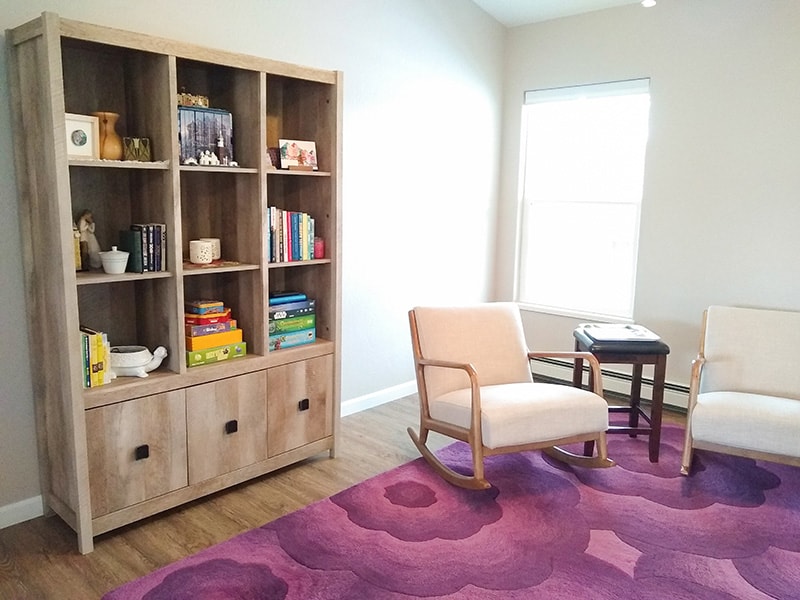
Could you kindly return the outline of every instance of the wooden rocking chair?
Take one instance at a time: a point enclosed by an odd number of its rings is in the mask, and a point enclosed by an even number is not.
[[[484,456],[538,449],[555,458],[571,464],[592,467],[609,467],[615,465],[607,456],[606,433],[608,426],[608,405],[603,398],[599,363],[592,354],[583,352],[528,352],[519,310],[515,303],[486,303],[480,305],[460,307],[418,307],[411,310],[409,316],[420,407],[420,433],[408,428],[409,435],[427,462],[448,482],[469,489],[486,489],[491,485],[484,477]],[[557,384],[533,383],[529,362],[534,357],[581,358],[589,363],[592,373],[595,392]],[[472,452],[473,476],[460,474],[443,464],[426,445],[430,430],[469,443]],[[597,456],[584,456],[564,451],[559,444],[595,441]]]

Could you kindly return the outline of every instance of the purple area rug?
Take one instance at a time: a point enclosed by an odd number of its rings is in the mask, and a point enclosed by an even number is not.
[[[447,485],[420,459],[375,477],[338,494],[165,567],[106,594],[105,600],[155,599],[320,600],[399,600],[408,598],[513,600],[638,599],[671,600],[800,599],[800,472],[798,468],[698,451],[691,479],[679,475],[683,429],[668,426],[663,429],[660,463],[648,463],[646,438],[609,435],[609,455],[618,463],[615,468],[594,470],[568,467],[536,453],[491,457],[485,473],[495,487],[477,493]],[[438,453],[448,463],[467,473],[469,463],[466,445],[457,442]]]

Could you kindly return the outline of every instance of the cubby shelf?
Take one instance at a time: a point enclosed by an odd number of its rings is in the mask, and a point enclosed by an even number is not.
[[[338,437],[341,336],[340,201],[342,74],[70,20],[48,12],[7,32],[9,75],[27,292],[32,301],[28,308],[44,503],[76,531],[80,552],[90,552],[97,535],[325,451],[334,456]],[[161,223],[167,228],[162,243],[165,270],[113,275],[97,270],[75,272],[73,225],[84,209],[93,212],[97,242],[104,251],[117,244],[121,232],[136,224]],[[177,97],[181,89],[210,98],[212,106],[230,112],[235,133],[231,150],[238,166],[181,165]],[[185,302],[200,298],[222,299],[242,331],[247,355],[189,368],[184,323]],[[131,345],[167,349],[163,362],[144,377],[120,377],[104,385],[84,390],[80,325],[105,332],[112,346]],[[150,138],[152,162],[68,157],[66,145],[66,114],[88,115],[99,110],[118,113],[116,129],[119,136]],[[314,216],[315,234],[325,239],[326,258],[302,262],[268,263],[266,209],[278,206]],[[316,342],[297,347],[268,352],[268,300],[271,290],[299,289],[316,300]],[[314,140],[320,171],[292,171],[270,168],[267,150],[281,139]],[[190,240],[202,237],[220,238],[223,262],[203,268],[186,264]],[[225,435],[223,423],[238,419],[238,432]],[[137,460],[134,448],[149,446],[149,458]]]

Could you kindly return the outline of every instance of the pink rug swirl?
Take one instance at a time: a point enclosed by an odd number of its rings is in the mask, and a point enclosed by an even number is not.
[[[682,600],[800,599],[800,468],[697,451],[692,478],[679,475],[683,429],[667,426],[663,428],[660,463],[648,462],[646,438],[633,439],[623,435],[609,436],[609,455],[618,463],[615,468],[594,470],[568,467],[533,452],[488,458],[486,473],[494,487],[482,492],[462,490],[441,481],[421,458],[366,481],[329,498],[163,568],[108,593],[104,600],[162,599],[235,600],[399,600],[408,598],[507,600],[639,599]],[[468,473],[469,458],[464,444],[456,443],[439,452],[447,463]]]

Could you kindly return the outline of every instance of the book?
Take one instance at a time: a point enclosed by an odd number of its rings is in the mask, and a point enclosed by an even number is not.
[[[223,313],[225,309],[223,301],[199,299],[201,300],[193,300],[185,302],[185,308],[188,313],[204,315],[210,313]]]
[[[246,354],[246,342],[241,342],[213,348],[196,351],[187,351],[186,356],[187,366],[191,367],[208,364],[244,357]]]
[[[300,292],[290,291],[279,292],[271,293],[269,299],[269,305],[271,306],[307,300],[306,294]]]
[[[309,314],[315,314],[316,300],[312,299],[305,300],[270,306],[269,309],[269,320],[288,318]]]
[[[87,389],[91,387],[91,368],[90,345],[90,335],[82,330],[80,333],[81,341],[82,365],[82,371],[83,375],[82,379],[83,387]]]
[[[236,321],[232,319],[215,323],[197,325],[185,324],[185,336],[192,337],[201,336],[215,333],[219,333],[236,329]]]
[[[98,387],[105,383],[105,349],[102,332],[100,332],[85,326],[80,326],[80,330],[86,337],[88,341],[89,388]]]
[[[125,251],[129,253],[129,259],[126,268],[126,272],[143,273],[143,262],[141,234],[140,230],[129,229],[119,231],[118,246],[120,250]]]
[[[152,271],[149,258],[149,248],[147,232],[147,226],[142,224],[131,224],[131,230],[139,232],[141,241],[142,268],[142,272],[148,272]]]
[[[316,335],[315,328],[304,330],[270,335],[268,341],[269,351],[274,351],[282,349],[294,347],[306,344],[313,343],[316,339]]]
[[[269,319],[269,335],[285,333],[315,328],[316,315],[312,313],[304,315],[289,317],[281,319]]]
[[[192,313],[184,313],[184,323],[190,325],[205,325],[229,321],[231,318],[230,313],[232,312],[227,307],[224,311],[217,313],[198,314]]]
[[[645,342],[656,342],[660,340],[659,336],[641,325],[629,324],[605,324],[590,323],[579,325],[588,337],[595,341]]]
[[[228,345],[243,342],[243,331],[240,329],[234,329],[228,331],[193,337],[185,337],[186,349],[192,351],[201,350]]]

